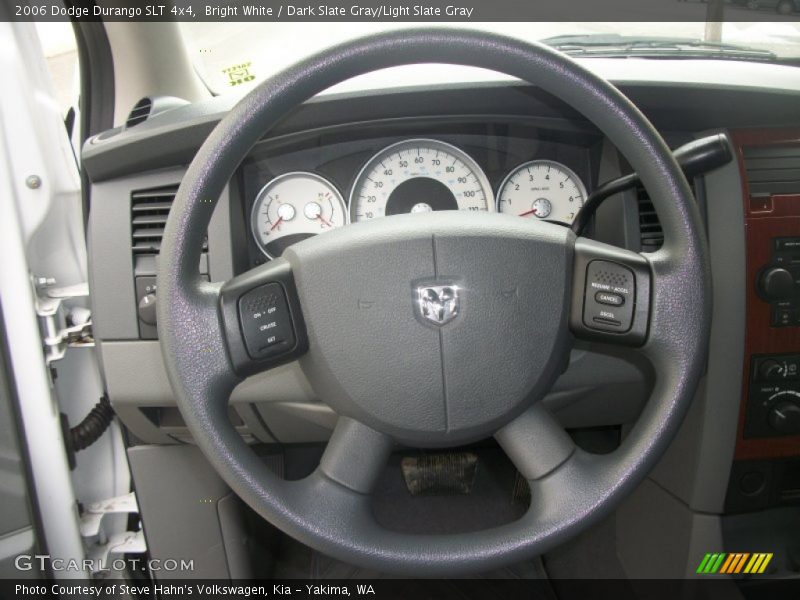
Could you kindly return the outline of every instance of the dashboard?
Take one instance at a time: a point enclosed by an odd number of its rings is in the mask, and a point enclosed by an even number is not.
[[[596,180],[601,136],[592,134],[566,135],[522,124],[498,122],[423,129],[414,137],[400,135],[364,136],[352,131],[339,141],[291,152],[274,153],[257,147],[241,168],[242,202],[249,237],[248,250],[250,266],[279,256],[293,243],[349,224],[399,214],[447,210],[496,211],[517,215],[521,218],[571,224]]]
[[[607,181],[629,172],[630,166],[599,130],[569,107],[531,86],[504,81],[422,85],[381,90],[351,90],[317,97],[300,107],[254,146],[219,199],[207,233],[208,244],[198,268],[208,280],[221,282],[275,257],[303,238],[402,212],[455,209],[510,212],[521,219],[545,219],[567,224],[588,195]],[[797,104],[800,94],[796,68],[700,60],[688,74],[685,61],[587,61],[612,81],[644,112],[672,148],[713,132],[724,132],[739,150],[739,160],[692,182],[706,224],[714,276],[714,314],[706,380],[690,417],[703,439],[654,475],[662,484],[706,512],[720,511],[730,480],[729,505],[737,510],[768,506],[797,472],[790,468],[800,437],[764,428],[776,414],[761,415],[758,402],[781,391],[796,391],[797,381],[759,380],[766,365],[789,365],[800,352],[797,323],[779,320],[797,315],[797,299],[764,298],[765,268],[783,268],[773,239],[797,237],[796,191],[782,189],[765,199],[764,182],[748,187],[747,177],[767,177],[772,169],[754,171],[754,164],[772,164],[775,144],[797,144]],[[156,272],[160,235],[185,168],[236,99],[220,97],[159,113],[133,128],[119,127],[89,139],[81,157],[91,183],[89,233],[93,320],[107,388],[116,412],[137,444],[173,444],[191,441],[174,401],[164,368],[155,321],[141,311],[144,298],[157,296]],[[634,423],[655,384],[648,364],[638,356],[587,342],[576,345],[567,367],[544,402],[562,424],[575,431],[620,431]],[[242,436],[250,443],[318,442],[328,439],[337,417],[318,397],[295,362],[243,381],[231,395],[230,418]],[[653,251],[660,246],[660,224],[645,191],[639,187],[606,200],[587,229],[590,237],[636,251]],[[690,463],[706,494],[691,500],[674,479]],[[765,482],[756,494],[740,488],[755,479]],[[770,142],[761,156],[750,147]],[[766,142],[758,131],[772,131]]]
[[[713,525],[709,517],[797,504],[800,493],[800,401],[800,169],[800,83],[797,68],[730,61],[586,60],[585,64],[613,82],[647,116],[672,148],[711,134],[724,133],[737,159],[690,182],[705,225],[712,273],[712,328],[704,377],[678,436],[641,489],[648,497],[641,514],[659,512],[686,547],[722,548],[729,530]],[[603,133],[570,107],[534,87],[513,81],[420,82],[406,87],[353,89],[319,96],[298,107],[251,149],[215,205],[198,270],[208,281],[223,282],[275,258],[305,238],[392,214],[454,209],[507,212],[519,219],[569,222],[587,197],[605,183],[631,172],[628,163]],[[190,454],[193,440],[175,402],[165,368],[154,311],[161,235],[182,178],[207,136],[234,105],[235,97],[217,97],[153,115],[134,127],[119,126],[87,140],[80,160],[91,183],[88,237],[93,330],[107,393],[125,432],[138,493],[163,496],[161,473],[173,463],[163,456]],[[611,452],[636,422],[657,382],[644,354],[584,340],[576,343],[563,370],[542,404],[590,452]],[[277,451],[303,457],[331,436],[338,417],[320,398],[296,361],[243,380],[232,392],[227,415],[241,437],[265,455]],[[659,218],[645,190],[639,186],[606,199],[586,228],[587,237],[638,252],[657,251],[663,239]],[[679,507],[703,536],[689,538]],[[618,529],[650,531],[639,517]],[[492,347],[476,346],[475,359]],[[759,546],[730,542],[733,549]]]

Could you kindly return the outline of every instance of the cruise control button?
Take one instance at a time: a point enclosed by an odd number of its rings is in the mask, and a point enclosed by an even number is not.
[[[617,320],[605,317],[594,317],[593,320],[596,324],[617,327],[621,326],[621,322]]]
[[[584,325],[595,330],[622,333],[627,332],[631,328],[633,321],[633,310],[635,306],[635,278],[631,269],[621,264],[610,261],[598,259],[590,262],[587,267],[583,314]]]
[[[249,291],[239,299],[239,308],[242,331],[248,354],[255,359],[262,359],[277,356],[292,349],[295,343],[294,328],[285,293],[280,283],[269,283]]]
[[[624,303],[624,298],[621,294],[600,291],[595,294],[595,299],[598,303],[606,305],[615,306],[622,306]]]
[[[259,352],[274,345],[285,341],[285,334],[282,332],[278,332],[263,338],[261,347],[257,349]]]

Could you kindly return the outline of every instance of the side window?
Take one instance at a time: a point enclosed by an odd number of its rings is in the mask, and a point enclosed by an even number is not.
[[[36,29],[41,47],[53,86],[54,97],[57,102],[74,149],[78,147],[79,99],[80,85],[77,47],[71,23],[67,22],[36,22]]]

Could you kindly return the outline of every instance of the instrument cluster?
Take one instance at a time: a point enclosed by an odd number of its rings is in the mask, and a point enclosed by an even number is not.
[[[275,174],[258,189],[250,211],[250,228],[254,243],[267,259],[278,258],[287,247],[304,239],[352,223],[401,214],[449,210],[496,211],[536,221],[541,220],[570,225],[587,198],[587,186],[573,168],[550,158],[535,158],[514,162],[504,169],[502,178],[494,187],[481,165],[463,148],[440,139],[426,138],[408,138],[384,146],[352,170],[355,175],[347,189],[342,189],[321,169],[289,170]]]

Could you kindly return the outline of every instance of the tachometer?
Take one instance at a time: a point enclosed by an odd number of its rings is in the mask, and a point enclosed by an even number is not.
[[[310,172],[292,172],[278,176],[265,185],[258,194],[252,210],[251,227],[255,240],[262,252],[270,258],[279,257],[287,247],[304,239],[343,225],[346,221],[346,210],[342,196],[333,184],[325,178]]]
[[[587,196],[586,188],[581,180],[571,169],[560,163],[549,160],[534,160],[518,166],[505,179],[498,190],[498,210],[504,213],[515,214],[519,216],[571,224]]]
[[[350,196],[350,215],[352,221],[359,221],[397,214],[449,210],[494,211],[491,187],[482,170],[466,153],[452,145],[433,139],[410,139],[388,146],[368,161],[357,177]]]

